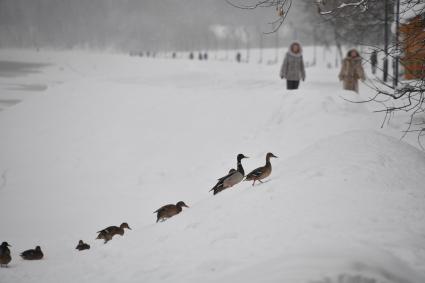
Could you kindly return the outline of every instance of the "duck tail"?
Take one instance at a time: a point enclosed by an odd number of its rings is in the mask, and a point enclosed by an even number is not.
[[[216,187],[213,187],[210,191],[210,192],[213,191],[213,195],[215,195],[219,192],[221,191],[220,187],[214,186]]]
[[[213,190],[213,195],[215,195],[224,190],[223,186],[219,187],[214,187]]]
[[[223,181],[224,180],[220,179],[219,180],[217,183],[210,191],[214,191],[214,195],[222,190],[223,190]]]

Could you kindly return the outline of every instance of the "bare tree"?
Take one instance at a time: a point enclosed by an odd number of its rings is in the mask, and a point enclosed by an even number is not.
[[[307,5],[316,6],[316,15],[320,16],[325,23],[321,27],[333,31],[336,45],[341,53],[341,45],[345,43],[367,46],[371,49],[385,54],[386,60],[391,59],[394,64],[395,73],[388,76],[395,83],[388,83],[386,79],[375,78],[367,81],[367,85],[376,91],[375,96],[366,101],[360,101],[363,103],[375,101],[383,108],[376,111],[386,113],[383,125],[397,112],[406,112],[410,117],[404,133],[416,132],[420,146],[422,147],[421,139],[425,136],[425,39],[424,31],[425,27],[425,2],[420,0],[306,0]],[[253,1],[247,5],[236,4],[233,0],[225,0],[233,6],[244,9],[253,9],[265,7],[274,7],[279,12],[281,8],[284,13],[278,13],[278,19],[271,23],[279,23],[270,32],[275,32],[283,23],[292,3],[290,0],[279,0]],[[390,25],[398,22],[400,18],[413,22],[405,28],[405,32],[399,35],[399,26],[395,25],[396,35],[389,42]],[[410,77],[398,83],[399,74],[398,67],[399,62],[405,73],[412,73]],[[387,41],[376,37],[383,32],[386,36]],[[317,25],[312,30],[317,31]],[[388,43],[382,46],[383,41]]]
[[[271,8],[269,7],[275,8],[276,12],[276,19],[269,23],[271,27],[271,30],[265,33],[272,33],[277,31],[281,27],[284,22],[287,15],[292,5],[292,0],[270,0],[252,1],[248,1],[249,3],[246,3],[247,1],[239,0],[224,0],[232,6],[237,8],[244,9]]]
[[[423,149],[422,140],[425,135],[425,34],[425,2],[416,0],[383,1],[361,0],[354,1],[322,0],[316,3],[320,15],[333,21],[338,21],[342,16],[346,22],[351,16],[360,19],[378,2],[384,3],[385,14],[380,8],[376,10],[386,15],[387,22],[395,23],[393,40],[388,40],[384,46],[365,44],[360,38],[352,37],[353,43],[367,45],[373,50],[385,53],[385,59],[393,62],[394,74],[387,74],[393,83],[387,82],[386,75],[386,65],[384,60],[383,72],[385,76],[381,79],[376,77],[372,80],[368,80],[366,84],[375,90],[376,96],[365,102],[376,101],[383,107],[376,111],[386,113],[383,125],[398,112],[403,112],[409,114],[409,119],[403,137],[409,133],[413,132],[417,133],[418,143]],[[398,83],[400,74],[398,64],[403,67],[405,79]],[[376,15],[377,24],[385,22],[385,18]],[[407,22],[400,28],[398,23],[401,19]],[[390,24],[384,25],[388,36]],[[405,31],[400,35],[400,29]],[[369,58],[364,58],[366,62]]]

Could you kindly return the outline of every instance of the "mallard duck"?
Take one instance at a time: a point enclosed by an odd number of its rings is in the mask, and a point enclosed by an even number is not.
[[[278,158],[273,153],[269,152],[266,156],[266,162],[265,166],[259,167],[252,171],[246,176],[245,181],[249,181],[253,180],[253,182],[252,186],[254,186],[256,181],[258,180],[259,182],[263,183],[261,180],[267,177],[271,174],[272,170],[272,167],[270,162],[270,158]]]
[[[21,253],[21,257],[26,260],[38,260],[42,259],[44,255],[43,254],[42,250],[41,250],[40,246],[36,246],[36,248],[34,249],[30,249],[25,251]]]
[[[182,201],[180,201],[176,204],[169,204],[162,207],[155,211],[154,213],[157,213],[157,221],[155,222],[159,222],[161,220],[163,221],[173,216],[178,214],[182,211],[182,207],[189,207]]]
[[[249,157],[242,155],[244,154],[238,154],[237,157],[237,170],[233,169],[230,170],[228,174],[223,177],[219,179],[217,183],[210,191],[214,191],[213,192],[214,195],[220,192],[225,189],[232,187],[242,181],[245,175],[245,173],[243,167],[241,163],[241,160]]]
[[[97,232],[98,233],[99,233],[96,239],[103,239],[105,244],[113,238],[113,236],[118,235],[116,234],[123,236],[124,234],[124,228],[131,230],[131,229],[127,223],[125,222],[118,227],[116,226],[111,226]]]
[[[86,242],[85,244],[82,240],[79,240],[79,242],[77,246],[76,245],[76,249],[80,251],[90,249],[90,244],[89,246]]]
[[[12,259],[10,253],[10,248],[9,250],[10,245],[6,242],[3,242],[0,246],[0,267],[7,267],[7,266],[11,260]]]

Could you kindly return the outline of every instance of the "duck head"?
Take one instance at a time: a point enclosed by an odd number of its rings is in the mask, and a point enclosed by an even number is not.
[[[40,252],[41,252],[41,247],[40,246],[36,246],[35,251]]]
[[[121,228],[123,229],[126,228],[130,230],[133,230],[129,227],[128,223],[125,222],[121,224],[120,227]]]
[[[279,158],[272,153],[270,151],[268,154],[267,152],[266,159],[275,158]]]
[[[183,201],[179,201],[176,205],[176,206],[181,207],[185,207],[189,208],[190,207],[186,205]]]
[[[12,246],[7,243],[7,242],[3,242],[1,245],[1,247],[10,247]]]
[[[85,243],[81,240],[79,240],[79,244],[82,245]]]
[[[246,158],[250,158],[248,157],[243,154],[238,154],[237,156],[237,160],[239,163],[242,159]]]

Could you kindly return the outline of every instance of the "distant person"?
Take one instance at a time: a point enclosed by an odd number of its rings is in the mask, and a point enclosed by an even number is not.
[[[208,54],[206,51],[203,56],[204,60],[208,60]]]
[[[301,78],[304,82],[306,76],[305,71],[304,63],[302,53],[302,48],[299,42],[293,42],[289,47],[289,49],[285,56],[283,63],[281,67],[280,74],[281,79],[287,79],[287,89],[290,90],[298,89]]]
[[[199,53],[198,56],[198,60],[203,60],[203,57],[202,53]]]
[[[172,58],[175,59],[176,59],[177,56],[176,52],[173,52],[172,54]]]
[[[359,89],[358,81],[360,78],[363,82],[365,79],[364,71],[362,65],[362,60],[357,50],[352,48],[347,54],[343,61],[341,70],[339,74],[339,80],[343,82],[343,88],[346,90],[350,90],[354,91],[358,93]]]
[[[236,60],[239,64],[241,61],[241,53],[239,52],[237,52],[236,56]]]
[[[193,60],[194,58],[194,56],[193,52],[190,52],[189,57],[190,60]]]
[[[376,74],[378,60],[377,56],[377,52],[376,50],[373,50],[372,54],[371,52],[370,61],[373,75],[374,74]]]

